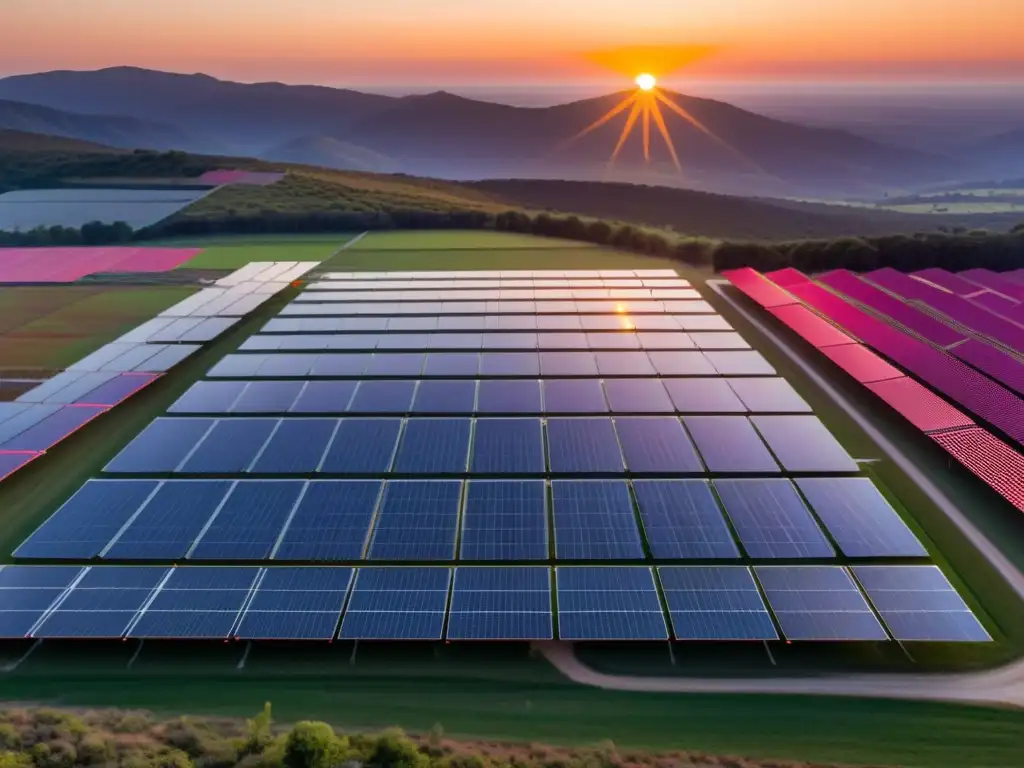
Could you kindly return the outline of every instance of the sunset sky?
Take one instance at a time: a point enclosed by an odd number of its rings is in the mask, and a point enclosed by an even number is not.
[[[608,69],[633,69],[629,56],[608,51],[648,46],[684,52],[675,59],[692,60],[676,77],[703,79],[762,80],[1024,79],[1024,49],[1020,37],[1021,0],[453,0],[55,0],[0,0],[0,75],[55,69],[89,69],[124,64],[184,72],[201,72],[244,81],[273,80],[359,86],[383,85],[614,82],[618,75]]]

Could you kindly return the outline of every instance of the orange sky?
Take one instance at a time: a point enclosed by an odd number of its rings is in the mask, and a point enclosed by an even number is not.
[[[200,71],[232,79],[362,85],[439,83],[477,84],[617,79],[594,62],[608,59],[592,54],[622,47],[661,46],[703,49],[708,54],[682,72],[687,78],[794,79],[986,78],[1024,81],[1024,46],[1019,38],[1023,0],[535,0],[133,0],[0,0],[0,75],[59,68],[85,69],[124,64],[189,72]]]

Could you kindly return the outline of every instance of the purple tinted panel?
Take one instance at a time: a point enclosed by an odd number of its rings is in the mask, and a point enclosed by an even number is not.
[[[971,303],[983,307],[989,311],[1004,317],[1020,322],[1019,318],[1024,317],[1024,307],[1020,303],[1001,294],[986,291],[970,298]]]
[[[948,292],[920,280],[915,279],[894,269],[887,267],[861,275],[863,278],[878,286],[895,293],[905,299],[912,300],[928,301],[935,296],[949,296]]]
[[[40,455],[37,453],[26,453],[0,453],[0,480],[4,479]]]
[[[963,340],[965,336],[944,323],[865,282],[852,273],[845,270],[837,270],[821,277],[819,281],[855,300],[885,315],[924,338],[943,347]]]
[[[975,425],[972,419],[909,377],[900,378],[866,384],[866,386],[920,430],[926,432]]]
[[[979,427],[935,434],[931,437],[973,473],[1022,511],[1024,511],[1024,457]]]
[[[82,406],[66,406],[10,440],[1,447],[4,451],[45,451],[75,432],[89,421],[108,409],[104,407]]]
[[[941,268],[930,268],[912,273],[912,276],[929,282],[946,289],[955,294],[963,296],[978,292],[978,286]]]
[[[760,305],[767,308],[794,304],[798,303],[794,298],[773,284],[765,280],[754,270],[747,268],[721,273],[738,289]]]
[[[792,267],[788,267],[767,273],[763,276],[777,285],[787,288],[793,285],[797,285],[810,282],[810,278],[800,271]]]
[[[158,378],[159,374],[122,374],[103,384],[99,387],[78,398],[75,403],[80,404],[113,406],[123,401]]]
[[[905,377],[903,373],[885,361],[872,351],[861,345],[846,345],[827,348],[820,350],[843,370],[861,383]]]
[[[990,345],[977,340],[971,339],[951,350],[954,355],[977,368],[1019,394],[1024,395],[1024,365],[1017,358]]]
[[[983,287],[1017,300],[1024,299],[1024,288],[1005,278],[1000,274],[984,269],[972,269],[959,273],[959,277]]]

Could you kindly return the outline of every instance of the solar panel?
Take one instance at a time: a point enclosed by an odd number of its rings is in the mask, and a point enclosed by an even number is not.
[[[879,641],[889,639],[884,630],[846,570],[838,566],[755,566],[754,570],[785,637],[790,640],[846,641]]]
[[[538,414],[542,413],[540,382],[533,380],[485,380],[479,380],[477,395],[477,412],[483,414]]]
[[[31,634],[37,638],[98,638],[115,639],[123,636],[139,611],[170,572],[170,568],[155,566],[91,567]]]
[[[79,576],[83,569],[79,566],[51,566],[5,565],[0,567],[0,638],[23,638],[28,636],[32,629],[49,610],[54,603]]]
[[[574,376],[598,376],[597,362],[594,353],[581,351],[577,352],[569,352],[541,352],[540,356],[541,366],[541,372],[545,377]]]
[[[136,638],[198,639],[225,639],[229,637],[261,571],[260,567],[192,566],[175,568],[127,632],[126,636]]]
[[[433,352],[428,354],[424,368],[424,375],[432,377],[459,376],[477,376],[480,366],[480,355],[476,353],[439,353]]]
[[[747,409],[724,379],[710,378],[688,378],[664,379],[663,383],[677,412],[690,414],[715,413],[726,414],[745,413]]]
[[[834,558],[833,550],[789,480],[779,478],[771,479],[715,480],[715,486],[728,514],[747,553],[753,558]]]
[[[642,331],[637,334],[642,346],[646,350],[694,350],[695,345],[689,334],[679,331],[666,331],[658,332]]]
[[[87,423],[108,410],[107,406],[71,405],[61,408],[0,445],[0,450],[17,452],[38,452],[45,451],[72,434]]]
[[[556,480],[552,482],[554,533],[556,555],[559,560],[596,559],[601,560],[643,558],[644,553],[627,484],[623,481]]]
[[[778,466],[756,431],[748,420],[741,416],[684,416],[683,421],[694,441],[708,469],[713,472],[779,473]]]
[[[207,376],[214,378],[226,378],[249,377],[257,375],[260,367],[267,359],[267,355],[255,354],[229,354],[224,357],[208,371]],[[303,371],[297,375],[304,375],[305,371]]]
[[[307,381],[304,388],[291,407],[291,413],[315,413],[332,414],[343,413],[347,411],[358,383],[354,381]]]
[[[483,418],[476,420],[470,471],[479,474],[543,474],[546,470],[541,420],[532,418]]]
[[[168,413],[225,413],[229,411],[247,385],[245,381],[198,381],[168,409]]]
[[[659,559],[738,559],[740,554],[708,482],[703,480],[674,480],[637,480],[633,484],[646,537],[653,557]]]
[[[608,406],[599,379],[548,379],[543,381],[544,409],[546,413],[608,413]]]
[[[674,413],[675,409],[661,381],[657,379],[609,379],[603,383],[612,413]]]
[[[778,640],[777,632],[749,568],[738,566],[695,566],[673,567],[662,566],[657,569],[669,611],[674,637],[679,640]]]
[[[212,419],[158,418],[147,427],[105,467],[104,471],[114,473],[169,473],[175,471],[197,444],[212,429],[216,422]]]
[[[628,471],[635,473],[686,473],[703,472],[703,467],[693,445],[678,419],[674,417],[620,417],[615,419],[615,428]]]
[[[146,503],[114,536],[100,555],[107,559],[147,560],[154,559],[174,560],[184,558],[193,543],[227,496],[234,482],[225,480],[181,480],[164,482]]]
[[[540,363],[537,353],[515,352],[485,352],[480,355],[480,363],[479,372],[481,376],[503,376],[536,377],[540,375]]]
[[[927,557],[926,550],[869,478],[802,478],[795,482],[844,554],[849,557]]]
[[[284,527],[302,494],[306,484],[302,481],[259,480],[237,482],[198,537],[187,555],[193,560],[264,560],[268,558]]]
[[[374,354],[367,365],[365,372],[365,376],[402,376],[411,377],[418,376],[423,370],[425,355],[421,353],[387,353],[385,354]]]
[[[719,374],[726,376],[759,375],[771,376],[776,374],[776,369],[757,351],[705,351],[705,356]]]
[[[301,355],[282,355],[268,356],[268,359],[278,359],[282,361],[277,368],[278,375],[297,376],[311,376],[328,378],[335,377],[357,377],[363,375],[372,359],[372,355],[366,354],[347,353],[347,354]],[[264,366],[259,369],[259,376],[268,375]]]
[[[40,453],[10,453],[6,454],[0,454],[0,481],[17,471],[41,455]]]
[[[230,410],[234,413],[283,413],[287,412],[300,394],[305,383],[304,381],[253,381],[248,383]]]
[[[301,561],[344,561],[361,559],[365,550],[370,528],[381,494],[383,483],[379,481],[315,481],[309,483],[290,517],[272,554],[273,559]]]
[[[554,418],[547,421],[548,453],[551,471],[557,473],[623,473],[623,461],[611,419],[603,418]]]
[[[455,569],[447,633],[447,639],[506,640],[540,640],[553,638],[550,571],[544,567],[460,567]]]
[[[699,349],[721,350],[750,349],[750,345],[740,334],[733,332],[695,332],[690,335],[693,341]]]
[[[591,566],[587,567],[559,567],[555,569],[557,596],[559,638],[564,640],[668,640],[668,630],[651,568],[632,566]]]
[[[331,474],[380,474],[388,471],[393,463],[402,423],[400,419],[349,419],[342,419],[329,448],[323,459],[319,472]]]
[[[735,378],[727,380],[729,385],[741,399],[748,410],[754,413],[810,413],[812,409],[784,378]]]
[[[916,566],[854,566],[853,571],[893,637],[901,641],[983,642],[992,639],[949,582],[939,568],[933,565]]]
[[[616,352],[595,352],[598,370],[601,376],[655,376],[657,372],[646,352],[614,351]]]
[[[620,331],[594,332],[586,333],[585,338],[590,349],[597,350],[636,350],[642,347],[636,331]]]
[[[271,419],[240,418],[219,420],[181,464],[177,471],[184,473],[222,474],[243,472],[251,465],[269,439],[277,424],[277,420]]]
[[[647,353],[650,361],[658,375],[663,376],[716,376],[716,371],[700,351],[665,351],[655,350]]]
[[[416,413],[472,414],[475,408],[476,390],[476,381],[442,380],[427,380],[419,382],[411,411]]]
[[[159,482],[138,480],[89,480],[27,539],[14,553],[16,558],[37,559],[89,559],[97,556],[121,528],[156,492]]]
[[[462,489],[462,481],[398,481],[387,483],[376,520],[368,557],[375,560],[452,560],[454,556]]]
[[[339,421],[334,419],[292,418],[281,420],[264,446],[248,469],[251,473],[282,474],[311,474],[318,470],[328,447],[339,425]]]
[[[234,633],[237,638],[247,640],[333,640],[344,604],[355,569],[335,567],[274,567],[265,569]]]
[[[349,406],[349,413],[390,413],[403,414],[409,412],[411,405],[417,381],[397,380],[390,381],[384,380],[365,380],[360,382]]]
[[[400,473],[417,474],[459,474],[466,473],[472,423],[470,419],[455,419],[426,418],[408,420],[395,461],[395,471]]]
[[[466,499],[462,522],[460,557],[464,560],[543,560],[548,558],[548,534],[546,489],[544,481],[472,480],[467,485]]]
[[[358,569],[349,603],[345,611],[338,639],[365,639],[440,640],[443,632],[451,575],[451,568],[429,567],[404,567],[384,568],[367,567]]]
[[[752,416],[751,420],[785,469],[794,472],[856,472],[859,468],[857,464],[816,416]]]

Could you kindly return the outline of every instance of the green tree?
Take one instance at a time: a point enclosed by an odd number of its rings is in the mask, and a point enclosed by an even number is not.
[[[296,724],[289,734],[285,744],[283,763],[286,768],[333,768],[343,761],[348,746],[347,740],[340,738],[328,724],[322,722],[304,721]]]
[[[379,735],[366,763],[373,768],[426,768],[429,764],[429,758],[421,752],[416,744],[399,729],[389,729]]]
[[[272,727],[273,722],[270,702],[266,702],[262,711],[247,722],[246,742],[243,751],[249,754],[261,752],[270,744],[274,737]]]
[[[32,759],[28,754],[14,751],[4,751],[0,753],[0,768],[33,768],[33,763]]]

